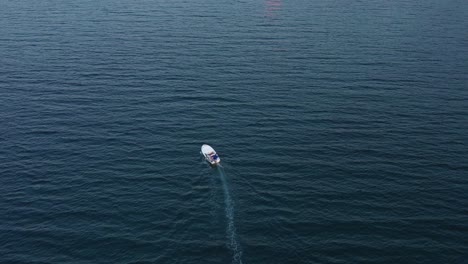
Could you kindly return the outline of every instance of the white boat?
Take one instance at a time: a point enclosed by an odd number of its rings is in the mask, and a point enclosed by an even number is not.
[[[201,154],[205,157],[206,161],[210,163],[211,165],[215,165],[219,164],[221,160],[220,159],[215,150],[210,146],[206,144],[203,144],[201,148]]]

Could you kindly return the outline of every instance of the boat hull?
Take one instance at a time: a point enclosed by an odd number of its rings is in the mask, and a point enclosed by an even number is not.
[[[210,146],[206,144],[204,144],[201,148],[201,152],[204,157],[206,161],[212,165],[216,165],[220,163],[221,160],[217,155],[216,151]],[[217,158],[213,158],[213,156],[215,157]]]

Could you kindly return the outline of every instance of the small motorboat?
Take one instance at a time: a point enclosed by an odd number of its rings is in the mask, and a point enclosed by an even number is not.
[[[221,160],[220,159],[215,150],[210,146],[206,144],[203,144],[201,148],[201,154],[205,157],[206,161],[212,165],[216,165],[220,163]]]

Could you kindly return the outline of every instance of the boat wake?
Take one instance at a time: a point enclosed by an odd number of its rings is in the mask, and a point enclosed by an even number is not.
[[[226,233],[228,240],[228,245],[233,254],[233,258],[232,263],[235,264],[242,264],[242,251],[239,244],[237,240],[236,229],[234,222],[234,209],[233,202],[231,198],[228,185],[223,167],[217,165],[217,169],[219,173],[221,180],[224,193],[225,203],[225,211],[227,222],[227,226]]]

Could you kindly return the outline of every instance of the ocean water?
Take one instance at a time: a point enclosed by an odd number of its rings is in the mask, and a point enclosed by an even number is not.
[[[429,1],[259,0],[138,0],[66,1],[0,0],[0,263],[341,263],[468,263],[468,2],[464,0]],[[198,153],[205,142],[216,148],[222,160],[222,168],[210,168]]]

